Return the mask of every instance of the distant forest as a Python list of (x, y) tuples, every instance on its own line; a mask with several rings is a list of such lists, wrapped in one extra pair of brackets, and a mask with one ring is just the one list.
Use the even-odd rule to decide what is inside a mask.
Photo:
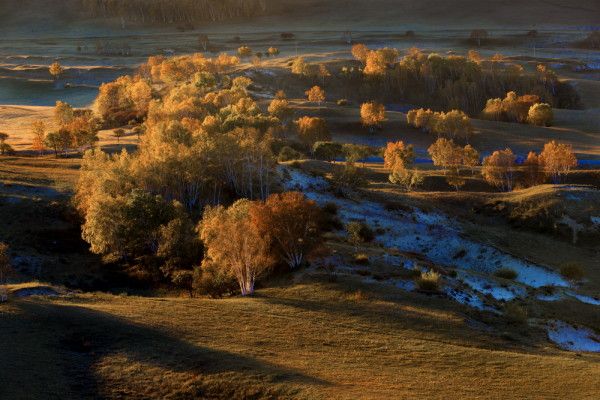
[(77, 0), (83, 12), (88, 13), (90, 17), (101, 18), (110, 18), (117, 17), (140, 23), (160, 23), (164, 24), (175, 23), (188, 23), (200, 21), (220, 21), (237, 18), (251, 17), (261, 15), (266, 12), (266, 0)]

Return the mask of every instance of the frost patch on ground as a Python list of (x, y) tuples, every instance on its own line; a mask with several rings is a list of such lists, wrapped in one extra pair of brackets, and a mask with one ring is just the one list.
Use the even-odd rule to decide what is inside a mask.
[(289, 179), (285, 186), (289, 190), (301, 190), (308, 197), (321, 204), (332, 202), (338, 204), (340, 217), (344, 223), (354, 220), (361, 220), (372, 226), (384, 229), (385, 233), (377, 238), (379, 243), (388, 248), (396, 248), (401, 251), (423, 254), (432, 262), (442, 265), (491, 274), (501, 268), (509, 268), (519, 272), (516, 281), (535, 288), (543, 286), (557, 286), (568, 287), (569, 283), (558, 274), (545, 268), (532, 264), (503, 252), (491, 246), (478, 243), (463, 237), (458, 229), (451, 220), (441, 215), (417, 210), (413, 212), (395, 212), (386, 210), (381, 204), (368, 201), (359, 202), (338, 198), (327, 192), (328, 183), (323, 177), (312, 177), (300, 171), (288, 169)]
[(460, 271), (458, 277), (466, 284), (474, 290), (485, 295), (488, 295), (499, 301), (510, 301), (518, 297), (523, 297), (527, 295), (526, 290), (522, 287), (514, 285), (506, 285), (502, 286), (496, 281), (479, 276), (476, 276)]
[(558, 301), (562, 299), (562, 296), (559, 294), (539, 294), (536, 298), (541, 301), (545, 301), (550, 302)]
[(550, 321), (547, 328), (548, 338), (553, 342), (563, 349), (571, 351), (594, 352), (600, 352), (600, 336), (589, 329), (584, 327), (576, 328), (562, 321)]
[(572, 292), (568, 292), (567, 294), (583, 303), (587, 304), (596, 305), (600, 305), (600, 299), (589, 296), (582, 295)]
[(449, 297), (455, 301), (462, 304), (482, 311), (484, 310), (493, 311), (493, 308), (485, 305), (482, 299), (478, 296), (474, 294), (463, 291), (448, 286), (444, 288), (444, 293)]
[(25, 288), (19, 289), (12, 292), (12, 296), (23, 298), (23, 297), (40, 296), (48, 296), (52, 297), (61, 295), (56, 290), (50, 287), (44, 286), (38, 286), (40, 287)]

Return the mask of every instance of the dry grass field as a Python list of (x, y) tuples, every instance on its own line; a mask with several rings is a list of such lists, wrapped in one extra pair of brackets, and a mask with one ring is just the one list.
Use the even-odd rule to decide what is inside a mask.
[(126, 297), (98, 294), (78, 295), (56, 300), (20, 300), (0, 306), (3, 330), (11, 334), (11, 340), (0, 342), (3, 358), (12, 364), (2, 376), (2, 397), (17, 399), (34, 398), (316, 398), (491, 398), (593, 398), (600, 389), (596, 377), (600, 373), (598, 356), (568, 353), (548, 348), (542, 331), (503, 325), (500, 329), (494, 328), (496, 321), (483, 324), (472, 319), (460, 308), (440, 298), (366, 285), (344, 279), (335, 284), (324, 283), (317, 277), (305, 276), (284, 284), (286, 288), (264, 289), (257, 298), (216, 300)]

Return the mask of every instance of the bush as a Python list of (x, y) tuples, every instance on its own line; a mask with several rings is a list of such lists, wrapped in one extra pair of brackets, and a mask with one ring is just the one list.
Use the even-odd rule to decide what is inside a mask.
[(354, 221), (346, 224), (346, 230), (348, 234), (348, 241), (356, 246), (363, 243), (367, 243), (373, 241), (375, 236), (373, 231), (367, 224), (363, 222)]
[(365, 253), (356, 253), (354, 256), (354, 262), (355, 264), (364, 265), (368, 265), (369, 263), (369, 256)]
[(518, 277), (518, 273), (514, 270), (509, 268), (501, 268), (495, 272), (495, 276), (503, 279), (514, 280)]
[(304, 155), (298, 151), (289, 146), (285, 146), (283, 147), (282, 147), (279, 153), (277, 158), (278, 162), (283, 162), (301, 159), (304, 158)]
[(195, 268), (193, 275), (193, 281), (192, 285), (195, 292), (201, 295), (206, 295), (212, 298), (220, 298), (226, 295), (234, 293), (239, 290), (234, 277), (212, 263), (206, 263), (200, 268)]
[(525, 307), (514, 303), (508, 303), (504, 308), (504, 315), (508, 322), (515, 324), (527, 324), (527, 315), (528, 317), (527, 311)]
[(584, 276), (584, 270), (579, 264), (575, 263), (568, 263), (560, 267), (560, 272), (562, 276), (570, 280), (576, 281), (581, 280)]
[(427, 272), (422, 272), (418, 278), (416, 282), (418, 288), (423, 291), (430, 292), (435, 292), (439, 291), (441, 282), (441, 278), (440, 274), (434, 271), (429, 271)]
[(337, 105), (340, 106), (345, 106), (349, 105), (349, 101), (346, 99), (341, 99), (337, 100)]

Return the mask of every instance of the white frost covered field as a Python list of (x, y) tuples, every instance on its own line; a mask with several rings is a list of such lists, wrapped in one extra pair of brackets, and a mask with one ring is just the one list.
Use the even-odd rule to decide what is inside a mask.
[(547, 329), (549, 339), (563, 349), (571, 351), (594, 352), (600, 352), (600, 336), (587, 328), (579, 327), (581, 328), (574, 327), (562, 321), (549, 321)]
[[(302, 191), (306, 196), (321, 205), (330, 202), (338, 205), (338, 215), (343, 223), (354, 221), (363, 221), (373, 228), (386, 232), (377, 237), (377, 242), (387, 249), (420, 254), (436, 265), (457, 270), (456, 277), (444, 277), (444, 293), (453, 300), (473, 308), (498, 313), (499, 309), (492, 304), (528, 297), (528, 288), (556, 287), (556, 294), (537, 294), (537, 299), (543, 301), (558, 301), (566, 295), (587, 304), (600, 305), (600, 300), (573, 292), (570, 284), (557, 273), (549, 269), (515, 257), (496, 248), (464, 237), (458, 223), (439, 213), (428, 213), (415, 209), (409, 212), (386, 210), (383, 205), (370, 201), (355, 201), (334, 196), (329, 190), (329, 182), (321, 176), (311, 176), (297, 169), (285, 168), (286, 189)], [(600, 351), (599, 339), (584, 328), (575, 329), (563, 322), (552, 322), (553, 330), (549, 328), (548, 335), (551, 340), (567, 350), (588, 351)], [(518, 272), (514, 282), (495, 278), (494, 273), (503, 267)], [(411, 266), (411, 262), (404, 261), (402, 256), (389, 255), (384, 258), (391, 264)], [(416, 287), (408, 281), (395, 281), (388, 282), (404, 290), (412, 291)], [(578, 344), (569, 347), (571, 341)]]

